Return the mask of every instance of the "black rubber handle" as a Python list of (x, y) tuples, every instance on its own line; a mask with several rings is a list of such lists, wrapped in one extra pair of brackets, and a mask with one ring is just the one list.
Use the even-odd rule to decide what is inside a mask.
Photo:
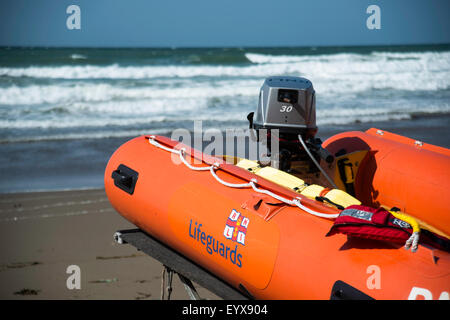
[(114, 181), (115, 186), (128, 193), (131, 195), (133, 194), (135, 189), (136, 183), (138, 179), (138, 172), (137, 172), (130, 168), (122, 164), (120, 164), (118, 168), (114, 171), (112, 172), (112, 176), (111, 176)]

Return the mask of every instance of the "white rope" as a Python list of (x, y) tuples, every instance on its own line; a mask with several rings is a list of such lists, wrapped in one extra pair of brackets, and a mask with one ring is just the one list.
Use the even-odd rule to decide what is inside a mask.
[(256, 192), (268, 195), (280, 201), (290, 205), (295, 205), (294, 201), (285, 198), (273, 193), (270, 191), (264, 189), (260, 189), (256, 187), (254, 183), (251, 183), (251, 186), (255, 192)]
[(213, 166), (205, 167), (197, 167), (193, 166), (187, 162), (184, 156), (185, 150), (184, 148), (178, 152), (181, 160), (186, 166), (192, 170), (197, 171), (205, 171), (209, 170), (213, 168)]
[(418, 245), (420, 237), (420, 233), (418, 232), (413, 232), (412, 234), (406, 242), (404, 247), (407, 251), (410, 247), (412, 252), (416, 252), (418, 248)]
[(149, 137), (149, 143), (155, 146), (172, 153), (176, 154), (180, 154), (180, 151), (176, 150), (172, 148), (168, 148), (158, 143), (155, 139), (156, 137), (152, 135), (152, 136)]
[(338, 214), (327, 214), (314, 211), (301, 204), (300, 198), (297, 198), (293, 200), (295, 204), (296, 205), (301, 209), (313, 215), (325, 218), (335, 219), (336, 218), (340, 215)]
[(226, 182), (218, 177), (216, 173), (215, 174), (215, 169), (220, 167), (211, 166), (211, 167), (210, 171), (213, 177), (220, 183), (226, 186), (233, 188), (245, 188), (250, 187), (252, 186), (252, 182), (248, 183), (238, 184), (234, 184)]
[(192, 170), (199, 171), (205, 171), (209, 170), (212, 176), (220, 183), (228, 187), (235, 188), (246, 188), (251, 187), (255, 192), (265, 194), (270, 196), (282, 202), (292, 206), (294, 205), (298, 207), (304, 211), (316, 216), (320, 217), (334, 219), (340, 214), (328, 214), (317, 212), (308, 208), (302, 204), (300, 198), (295, 198), (291, 200), (287, 199), (276, 194), (270, 191), (264, 189), (260, 189), (256, 187), (257, 179), (251, 179), (248, 183), (236, 184), (230, 183), (223, 180), (216, 174), (215, 170), (220, 168), (220, 164), (217, 162), (210, 166), (204, 167), (195, 167), (188, 163), (184, 157), (185, 149), (183, 148), (179, 150), (168, 148), (160, 144), (155, 140), (155, 136), (150, 136), (148, 140), (150, 144), (157, 147), (172, 153), (179, 155), (181, 160), (186, 166)]

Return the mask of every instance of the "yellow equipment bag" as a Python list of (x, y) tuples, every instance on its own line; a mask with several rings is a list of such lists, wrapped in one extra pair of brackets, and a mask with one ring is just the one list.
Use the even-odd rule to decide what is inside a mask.
[(327, 203), (335, 206), (340, 209), (343, 209), (351, 205), (359, 205), (362, 203), (342, 190), (336, 189), (329, 190), (319, 185), (308, 185), (301, 179), (293, 175), (269, 166), (260, 168), (262, 167), (255, 161), (244, 159), (237, 159), (236, 166), (240, 167), (249, 171), (270, 181), (285, 187), (303, 195), (311, 199)]

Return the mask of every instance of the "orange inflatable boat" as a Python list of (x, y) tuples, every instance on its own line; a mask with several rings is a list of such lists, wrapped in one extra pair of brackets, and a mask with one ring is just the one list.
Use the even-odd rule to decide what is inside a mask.
[[(405, 250), (403, 244), (351, 237), (341, 234), (326, 236), (341, 211), (331, 204), (319, 201), (284, 185), (245, 166), (226, 162), (221, 158), (206, 155), (163, 136), (141, 136), (125, 143), (112, 155), (105, 172), (105, 189), (111, 204), (125, 218), (140, 228), (219, 277), (237, 289), (257, 299), (328, 299), (343, 292), (340, 288), (346, 286), (346, 295), (378, 299), (449, 299), (450, 285), (450, 253), (421, 243), (416, 252)], [(367, 206), (392, 208), (396, 207), (404, 213), (413, 216), (430, 230), (446, 238), (450, 231), (450, 213), (447, 197), (450, 187), (450, 151), (371, 128), (366, 132), (349, 132), (337, 135), (325, 141), (324, 145), (336, 158), (335, 181), (341, 192)], [(193, 164), (193, 158), (204, 160), (201, 164)]]

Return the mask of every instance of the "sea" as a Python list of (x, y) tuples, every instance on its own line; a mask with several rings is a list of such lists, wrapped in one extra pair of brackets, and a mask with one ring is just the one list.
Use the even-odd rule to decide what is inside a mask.
[[(216, 128), (221, 130), (248, 127), (246, 116), (257, 107), (259, 90), (265, 78), (274, 75), (304, 76), (312, 81), (316, 94), (317, 124), (326, 137), (335, 132), (374, 127), (402, 128), (416, 137), (446, 147), (450, 147), (449, 135), (450, 113), (450, 44), (442, 45), (343, 47), (231, 48), (0, 48), (0, 171), (3, 177), (0, 181), (0, 193), (10, 192), (102, 187), (103, 183), (103, 171), (109, 157), (120, 144), (135, 136), (149, 133), (170, 135), (173, 130), (181, 128), (192, 130), (195, 120), (202, 120), (203, 129)], [(419, 126), (432, 128), (421, 136), (415, 128)]]

